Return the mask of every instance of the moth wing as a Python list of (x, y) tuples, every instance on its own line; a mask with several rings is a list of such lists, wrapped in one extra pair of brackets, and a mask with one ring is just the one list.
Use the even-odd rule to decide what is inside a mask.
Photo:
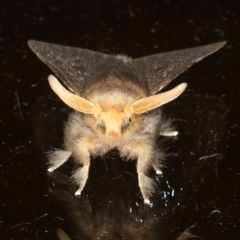
[(64, 82), (71, 91), (80, 96), (84, 91), (87, 82), (95, 75), (104, 70), (114, 66), (118, 66), (120, 62), (123, 63), (124, 59), (120, 59), (114, 56), (109, 55), (92, 51), (85, 49), (78, 48), (59, 45), (42, 42), (38, 41), (31, 40), (27, 42), (29, 46), (38, 57), (47, 65), (48, 65), (60, 80)]
[(171, 82), (175, 78), (192, 65), (197, 62), (201, 60), (205, 57), (213, 53), (219, 49), (227, 43), (225, 42), (220, 42), (211, 44), (198, 47), (175, 51), (163, 53), (135, 59), (130, 62), (136, 70), (137, 68), (145, 78), (148, 85), (150, 92), (150, 96), (155, 94)]

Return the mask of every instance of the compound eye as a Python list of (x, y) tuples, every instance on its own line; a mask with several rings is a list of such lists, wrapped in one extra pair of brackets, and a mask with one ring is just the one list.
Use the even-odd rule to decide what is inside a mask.
[(124, 129), (128, 127), (129, 126), (129, 122), (127, 122), (123, 121), (121, 125), (121, 128)]
[(100, 128), (102, 129), (106, 129), (105, 123), (103, 122), (102, 121), (99, 125)]

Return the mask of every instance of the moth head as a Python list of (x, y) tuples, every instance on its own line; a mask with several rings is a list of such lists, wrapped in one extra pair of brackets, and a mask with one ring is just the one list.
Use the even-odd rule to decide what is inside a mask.
[(187, 85), (185, 82), (181, 84), (171, 90), (155, 95), (149, 97), (143, 98), (131, 104), (126, 97), (119, 97), (113, 100), (108, 99), (107, 97), (99, 99), (98, 103), (93, 103), (70, 92), (62, 86), (59, 82), (54, 76), (50, 75), (48, 79), (49, 79), (49, 83), (54, 92), (68, 105), (72, 108), (80, 112), (87, 114), (92, 114), (96, 119), (96, 126), (104, 130), (106, 135), (109, 137), (116, 138), (121, 136), (122, 132), (130, 126), (131, 122), (132, 115), (137, 114), (137, 115), (142, 114), (159, 107), (173, 100), (179, 96), (185, 89)]
[(131, 121), (132, 114), (134, 113), (131, 105), (129, 101), (126, 100), (126, 98), (119, 98), (114, 100), (116, 101), (113, 102), (106, 98), (104, 98), (99, 100), (98, 104), (93, 108), (94, 115), (97, 120), (96, 123), (97, 126), (105, 131), (106, 136), (113, 138), (116, 138), (121, 136), (122, 132), (126, 130), (129, 126)]

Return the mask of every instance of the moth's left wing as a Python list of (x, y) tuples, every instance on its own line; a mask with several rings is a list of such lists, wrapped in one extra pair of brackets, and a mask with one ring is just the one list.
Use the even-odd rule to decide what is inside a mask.
[(227, 43), (225, 41), (198, 47), (181, 50), (163, 53), (135, 59), (131, 61), (131, 65), (138, 71), (140, 71), (142, 76), (144, 76), (147, 83), (150, 91), (150, 95), (153, 95), (159, 91), (185, 70), (195, 63), (201, 60), (205, 57), (213, 53), (219, 49)]

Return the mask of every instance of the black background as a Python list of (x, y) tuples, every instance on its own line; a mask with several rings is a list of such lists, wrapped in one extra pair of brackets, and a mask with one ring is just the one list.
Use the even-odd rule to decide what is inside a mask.
[[(239, 191), (240, 183), (239, 107), (240, 43), (240, 8), (238, 0), (200, 1), (185, 0), (177, 1), (170, 0), (162, 1), (85, 1), (34, 1), (30, 0), (14, 1), (1, 0), (0, 39), (0, 104), (1, 108), (0, 121), (0, 239), (57, 239), (55, 232), (58, 227), (62, 228), (74, 239), (95, 239), (81, 236), (81, 229), (73, 215), (81, 209), (90, 209), (83, 221), (90, 224), (95, 221), (94, 217), (100, 211), (107, 224), (112, 216), (111, 211), (121, 217), (121, 210), (115, 212), (111, 210), (105, 215), (104, 209), (116, 199), (123, 202), (130, 209), (134, 209), (136, 215), (144, 218), (146, 223), (155, 217), (157, 225), (149, 230), (154, 231), (152, 239), (174, 239), (186, 229), (190, 227), (190, 233), (202, 239), (240, 239)], [(184, 95), (164, 108), (166, 114), (173, 117), (180, 135), (166, 143), (159, 139), (169, 155), (164, 164), (163, 176), (157, 179), (159, 185), (150, 207), (143, 206), (142, 199), (137, 186), (137, 180), (134, 162), (122, 162), (115, 153), (104, 159), (93, 159), (89, 180), (83, 192), (83, 197), (76, 198), (72, 195), (76, 187), (68, 181), (68, 176), (74, 165), (68, 163), (51, 176), (46, 174), (46, 161), (45, 152), (52, 147), (60, 147), (62, 142), (62, 126), (70, 110), (52, 94), (46, 79), (51, 72), (30, 50), (26, 44), (29, 39), (79, 47), (108, 53), (129, 55), (134, 58), (161, 52), (187, 48), (227, 40), (227, 46), (192, 67), (169, 85), (168, 90), (182, 82), (188, 82), (188, 88)], [(99, 221), (93, 227), (98, 228), (103, 223)], [(128, 216), (126, 222), (136, 221)], [(119, 229), (125, 228), (119, 223)]]

